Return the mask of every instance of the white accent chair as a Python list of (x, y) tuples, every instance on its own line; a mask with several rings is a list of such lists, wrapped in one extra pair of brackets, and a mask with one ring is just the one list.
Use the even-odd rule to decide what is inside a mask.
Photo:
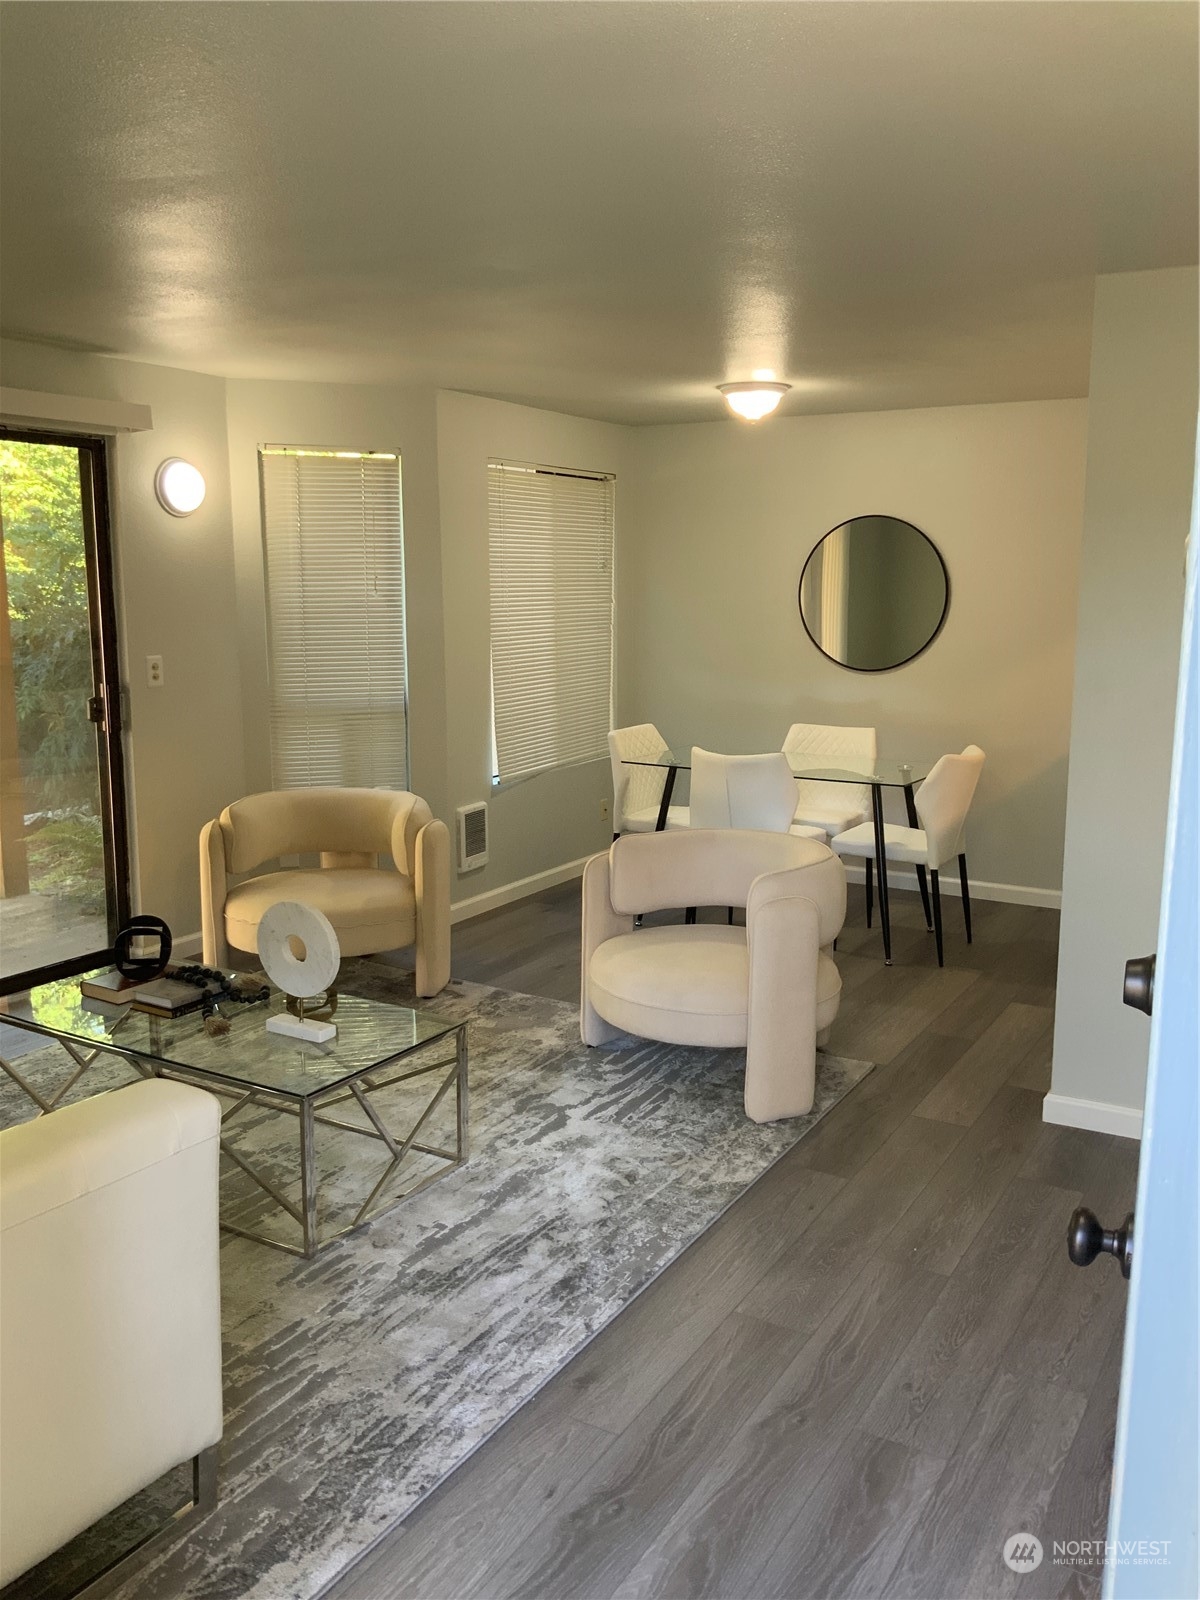
[[(312, 787), (257, 794), (235, 802), (201, 831), (200, 854), (203, 960), (209, 966), (228, 967), (230, 948), (255, 953), (258, 924), (264, 912), (278, 901), (297, 901), (321, 911), (335, 927), (343, 957), (361, 956), (415, 945), (417, 995), (433, 996), (445, 986), (450, 977), (450, 851), (448, 831), (422, 798), (404, 791)], [(267, 862), (302, 855), (319, 855), (320, 866), (258, 872)], [(232, 885), (233, 874), (256, 874)], [(380, 868), (378, 857), (390, 857), (391, 866)]]
[(0, 1583), (7, 1584), (133, 1495), (184, 1462), (193, 1462), (193, 1510), (207, 1511), (216, 1500), (216, 1450), (223, 1428), (218, 1230), (219, 1102), (203, 1090), (163, 1080), (147, 1080), (64, 1107), (0, 1133)]
[[(784, 754), (790, 758), (828, 767), (867, 771), (874, 765), (877, 754), (876, 729), (868, 727), (849, 727), (795, 723), (788, 731), (783, 746)], [(871, 799), (869, 786), (807, 779), (794, 780), (797, 793), (794, 822), (821, 827), (831, 838), (871, 818)]]
[(694, 747), (691, 754), (691, 825), (698, 829), (729, 828), (784, 833), (827, 843), (826, 831), (818, 826), (792, 823), (796, 782), (783, 753), (729, 756)]
[[(825, 844), (788, 835), (736, 830), (691, 830), (625, 837), (588, 862), (583, 875), (581, 1035), (587, 1046), (602, 1046), (624, 1033), (670, 1043), (746, 1050), (745, 1111), (757, 1123), (806, 1114), (813, 1105), (816, 1051), (838, 1012), (842, 980), (829, 951), (845, 920), (845, 869)], [(640, 914), (710, 901), (746, 907), (745, 927), (715, 924), (655, 926), (634, 931), (634, 920)]]
[[(929, 868), (934, 930), (939, 968), (944, 965), (943, 935), (938, 869), (957, 855), (967, 944), (973, 942), (965, 844), (965, 823), (984, 764), (985, 754), (977, 745), (968, 745), (961, 754), (946, 754), (938, 760), (914, 796), (920, 829), (885, 823), (884, 833), (886, 860)], [(841, 856), (862, 857), (866, 864), (866, 887), (869, 924), (872, 895), (872, 870), (875, 853), (874, 826), (865, 823), (834, 838), (832, 847)]]
[[(795, 781), (782, 753), (741, 756), (730, 756), (692, 747), (691, 823), (694, 828), (711, 829), (728, 828), (792, 834), (827, 844), (825, 831), (803, 825), (791, 825)], [(686, 908), (686, 922), (696, 922), (695, 907)], [(728, 906), (728, 921), (733, 924), (733, 905)]]
[[(614, 796), (613, 811), (613, 837), (626, 833), (651, 832), (656, 830), (667, 774), (667, 769), (650, 765), (629, 765), (633, 761), (654, 762), (671, 751), (654, 724), (647, 723), (611, 730), (608, 737)], [(669, 830), (689, 827), (689, 809), (685, 806), (670, 805), (665, 825)]]

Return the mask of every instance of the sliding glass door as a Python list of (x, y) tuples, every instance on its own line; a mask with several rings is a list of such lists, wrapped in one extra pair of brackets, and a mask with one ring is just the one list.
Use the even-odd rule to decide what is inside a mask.
[(51, 977), (81, 971), (101, 961), (129, 907), (127, 847), (120, 735), (120, 698), (113, 588), (108, 533), (105, 441), (0, 428), (0, 517), (3, 533), (0, 567), (0, 993), (10, 993)]

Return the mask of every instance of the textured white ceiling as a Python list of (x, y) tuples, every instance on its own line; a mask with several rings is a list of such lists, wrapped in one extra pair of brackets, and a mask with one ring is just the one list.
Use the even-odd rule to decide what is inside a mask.
[(432, 383), (628, 422), (720, 416), (714, 384), (768, 368), (796, 386), (783, 409), (835, 411), (1085, 393), (1093, 275), (1197, 260), (1197, 7), (1188, 3), (1029, 3), (595, 3), (116, 3), (22, 3), (3, 6), (0, 311), (4, 332), (225, 374)]

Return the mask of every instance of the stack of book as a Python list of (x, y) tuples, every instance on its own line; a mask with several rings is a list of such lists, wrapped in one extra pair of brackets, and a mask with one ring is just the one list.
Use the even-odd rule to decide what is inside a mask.
[(160, 976), (146, 981), (127, 977), (114, 968), (80, 979), (81, 994), (87, 998), (117, 1005), (130, 1004), (134, 1009), (155, 1015), (176, 1017), (201, 1008), (209, 995), (220, 993), (217, 983), (204, 986), (182, 981), (173, 976), (173, 969), (169, 966)]

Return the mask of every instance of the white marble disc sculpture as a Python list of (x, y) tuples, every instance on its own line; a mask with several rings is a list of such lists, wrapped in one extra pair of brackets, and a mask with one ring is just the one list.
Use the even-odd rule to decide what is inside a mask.
[[(268, 979), (285, 994), (303, 1000), (322, 994), (334, 984), (340, 964), (340, 946), (333, 926), (321, 911), (297, 902), (277, 902), (263, 913), (257, 932), (257, 953)], [(267, 1018), (267, 1030), (319, 1043), (335, 1038), (337, 1030), (333, 1023), (294, 1015), (289, 1012)], [(291, 941), (298, 941), (304, 953), (298, 956)]]

